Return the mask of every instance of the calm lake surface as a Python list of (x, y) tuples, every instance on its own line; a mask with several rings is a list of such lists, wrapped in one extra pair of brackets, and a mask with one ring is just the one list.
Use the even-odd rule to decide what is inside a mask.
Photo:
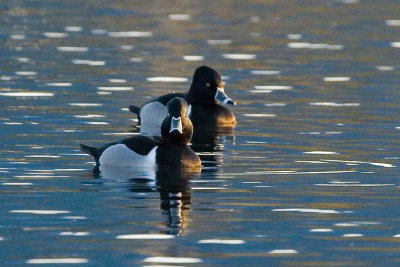
[[(247, 0), (233, 1), (72, 1), (21, 1), (0, 2), (0, 262), (4, 266), (59, 265), (100, 266), (392, 266), (400, 265), (400, 17), (400, 3), (394, 0), (268, 1)], [(158, 95), (174, 91), (185, 92), (189, 88), (194, 70), (200, 65), (208, 65), (218, 70), (224, 78), (226, 93), (238, 103), (231, 108), (238, 120), (236, 128), (212, 134), (205, 130), (192, 145), (203, 161), (202, 173), (197, 175), (123, 171), (93, 175), (93, 158), (79, 152), (78, 145), (82, 143), (98, 146), (138, 133), (135, 116), (126, 109), (131, 104), (140, 105)]]

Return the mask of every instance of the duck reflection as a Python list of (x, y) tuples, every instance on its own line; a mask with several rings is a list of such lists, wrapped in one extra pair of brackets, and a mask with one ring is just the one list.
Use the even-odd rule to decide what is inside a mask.
[(156, 170), (149, 168), (124, 168), (102, 167), (98, 169), (98, 172), (93, 172), (93, 178), (101, 179), (117, 183), (121, 183), (125, 184), (130, 192), (141, 193), (158, 192), (160, 199), (160, 208), (164, 223), (168, 228), (167, 233), (173, 235), (182, 235), (185, 227), (187, 225), (189, 213), (192, 201), (191, 179), (200, 177), (200, 172), (196, 172), (190, 171), (180, 168), (162, 166)]
[(190, 180), (200, 175), (199, 173), (187, 172), (180, 170), (173, 170), (171, 171), (158, 171), (156, 177), (156, 186), (160, 196), (160, 207), (166, 224), (169, 228), (169, 234), (177, 235), (181, 235), (186, 225), (189, 212), (192, 201), (192, 193), (190, 185)]
[(205, 166), (208, 169), (212, 168), (216, 170), (223, 165), (223, 152), (226, 144), (230, 143), (234, 144), (235, 140), (234, 129), (233, 127), (212, 127), (210, 128), (205, 127), (203, 128), (208, 130), (201, 131), (194, 131), (194, 134), (192, 138), (192, 142), (191, 149), (195, 151), (200, 158), (202, 162), (203, 170)]

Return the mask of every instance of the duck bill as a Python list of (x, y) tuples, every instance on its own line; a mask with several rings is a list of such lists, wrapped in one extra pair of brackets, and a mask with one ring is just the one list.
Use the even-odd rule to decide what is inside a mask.
[(181, 117), (175, 118), (177, 117), (172, 117), (170, 129), (169, 133), (174, 134), (182, 134), (183, 132), (182, 128), (182, 124)]
[(215, 100), (219, 101), (220, 102), (225, 104), (236, 105), (236, 103), (230, 98), (225, 94), (224, 89), (224, 88), (217, 87), (216, 95), (215, 96)]

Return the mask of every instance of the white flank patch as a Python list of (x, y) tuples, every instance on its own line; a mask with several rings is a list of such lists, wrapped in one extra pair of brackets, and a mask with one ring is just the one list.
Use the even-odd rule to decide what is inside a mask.
[(151, 82), (187, 82), (188, 80), (187, 78), (179, 77), (150, 77), (146, 79)]
[(19, 97), (51, 97), (55, 95), (53, 93), (39, 92), (3, 92), (5, 93), (0, 93), (0, 96), (4, 96)]
[(199, 240), (198, 243), (201, 244), (221, 244), (234, 245), (243, 244), (246, 242), (243, 240), (232, 240), (214, 239), (206, 239), (204, 240)]
[(89, 50), (89, 48), (87, 47), (76, 47), (64, 46), (62, 47), (57, 47), (57, 50), (61, 52), (88, 52)]
[(277, 249), (273, 250), (267, 253), (270, 254), (298, 254), (298, 251), (293, 249)]
[(137, 166), (151, 168), (155, 168), (156, 164), (156, 152), (157, 146), (152, 149), (147, 155), (143, 156), (136, 153), (129, 149), (126, 145), (122, 144), (117, 144), (107, 148), (102, 154), (99, 159), (100, 165), (113, 167), (114, 166), (127, 166), (125, 167), (133, 166)]
[(168, 239), (172, 239), (176, 237), (172, 235), (158, 234), (132, 234), (130, 235), (119, 235), (115, 238), (118, 239), (132, 239), (137, 240), (135, 239), (142, 240), (147, 240), (145, 239), (153, 240), (160, 239), (158, 240)]
[(70, 211), (58, 210), (11, 210), (10, 213), (23, 213), (27, 214), (44, 215), (51, 215), (62, 214), (66, 214), (70, 213)]
[(185, 264), (196, 263), (200, 263), (203, 261), (199, 258), (195, 258), (181, 257), (148, 257), (143, 260), (143, 262), (152, 263), (157, 263), (176, 264)]
[(333, 210), (312, 209), (302, 208), (289, 208), (287, 209), (274, 209), (271, 211), (280, 212), (294, 212), (307, 213), (311, 213), (328, 214), (339, 214), (340, 212)]
[(161, 125), (164, 119), (167, 115), (168, 114), (167, 107), (161, 103), (156, 101), (157, 102), (151, 102), (143, 106), (140, 111), (141, 122), (141, 126), (140, 130), (142, 134), (143, 133), (150, 135), (161, 136)]
[(89, 261), (88, 259), (82, 258), (50, 258), (46, 259), (44, 258), (42, 259), (31, 259), (26, 262), (28, 264), (77, 264), (88, 263)]
[(129, 38), (133, 37), (138, 38), (145, 37), (149, 37), (153, 36), (153, 33), (148, 31), (122, 31), (120, 32), (108, 32), (108, 36), (110, 37), (119, 38)]
[(256, 55), (252, 54), (222, 54), (223, 58), (235, 60), (252, 60), (256, 58)]

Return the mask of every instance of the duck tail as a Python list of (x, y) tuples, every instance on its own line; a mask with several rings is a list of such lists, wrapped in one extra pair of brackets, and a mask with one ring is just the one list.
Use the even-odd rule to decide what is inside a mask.
[(83, 152), (93, 156), (96, 160), (97, 159), (98, 153), (98, 149), (94, 147), (82, 144), (78, 145), (80, 146), (80, 150)]
[(134, 105), (130, 105), (129, 108), (129, 109), (131, 112), (136, 114), (138, 119), (138, 125), (140, 125), (141, 118), (140, 117), (140, 107)]

